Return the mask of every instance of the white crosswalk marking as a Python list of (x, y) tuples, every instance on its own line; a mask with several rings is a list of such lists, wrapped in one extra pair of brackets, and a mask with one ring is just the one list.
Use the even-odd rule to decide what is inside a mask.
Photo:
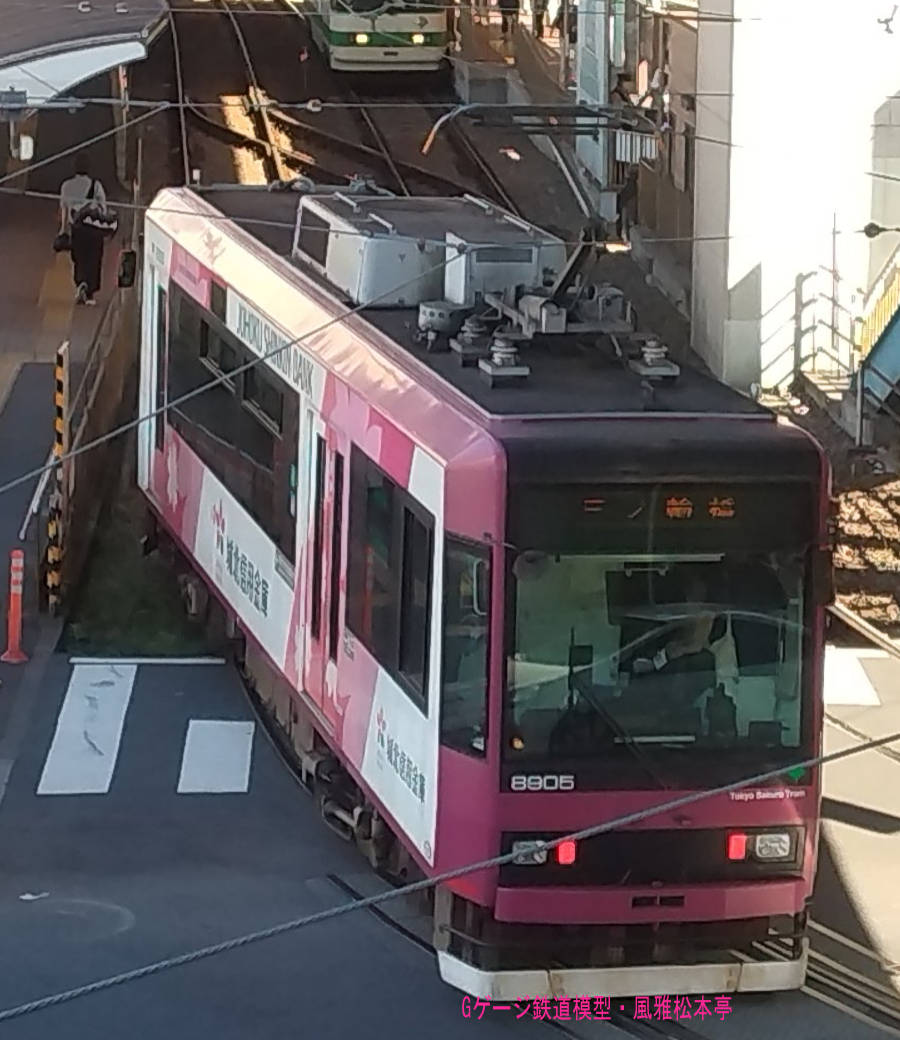
[(177, 790), (179, 794), (214, 793), (245, 793), (248, 789), (255, 725), (251, 721), (190, 720), (184, 747), (180, 777)]
[(80, 664), (73, 667), (66, 695), (58, 719), (57, 726), (37, 790), (38, 795), (108, 794), (115, 768), (120, 741), (138, 667), (128, 664)]
[(888, 656), (885, 651), (873, 650), (859, 650), (850, 648), (827, 646), (826, 651), (824, 677), (824, 698), (826, 706), (880, 706), (881, 703), (874, 685), (868, 677), (862, 662), (868, 660), (884, 659)]
[[(190, 719), (191, 707), (179, 688), (189, 689), (194, 666), (223, 665), (218, 659), (138, 659), (70, 658), (72, 668), (53, 737), (36, 790), (37, 795), (101, 795), (120, 790), (115, 781), (117, 768), (128, 773), (120, 792), (155, 790), (161, 795), (184, 794), (248, 794), (256, 724), (252, 720)], [(160, 699), (160, 672), (149, 678), (144, 673), (159, 665), (180, 666), (182, 671), (174, 676), (174, 698)], [(128, 757), (139, 748), (166, 763), (164, 770), (134, 772)], [(148, 719), (151, 706), (154, 730), (150, 748), (140, 732)], [(201, 693), (200, 701), (216, 695), (219, 679), (213, 679)], [(179, 776), (175, 776), (174, 754), (181, 748)], [(122, 740), (128, 718), (128, 739)], [(193, 710), (201, 714), (200, 704), (193, 704)], [(139, 683), (139, 671), (145, 680)]]

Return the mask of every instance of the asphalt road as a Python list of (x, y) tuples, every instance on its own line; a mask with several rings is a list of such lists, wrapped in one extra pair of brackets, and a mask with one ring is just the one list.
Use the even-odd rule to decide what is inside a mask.
[[(70, 743), (87, 733), (103, 754), (117, 759), (107, 794), (37, 794), (68, 686), (70, 667), (63, 658), (51, 661), (0, 808), (0, 1008), (5, 1008), (347, 901), (326, 876), (358, 874), (362, 860), (318, 820), (312, 803), (287, 772), (263, 733), (255, 731), (246, 793), (176, 793), (189, 720), (249, 720), (251, 715), (236, 673), (224, 666), (139, 666), (118, 748), (102, 714), (82, 727), (83, 718), (68, 717)], [(388, 1028), (399, 1035), (454, 1037), (473, 1027), (462, 1015), (460, 998), (442, 984), (428, 955), (370, 915), (359, 913), (0, 1024), (3, 1040), (63, 1036), (72, 1040), (99, 1036), (183, 1040), (204, 1036), (266, 1040), (289, 1036), (381, 1038)], [(496, 1015), (477, 1026), (486, 1036), (550, 1034), (546, 1024)], [(55, 784), (73, 788), (90, 767), (56, 751)], [(101, 697), (115, 688), (97, 685)]]
[[(0, 809), (0, 1010), (345, 902), (347, 898), (328, 877), (337, 875), (368, 891), (364, 864), (355, 852), (327, 829), (253, 719), (238, 678), (226, 665), (152, 665), (76, 668), (55, 656), (36, 690), (24, 692), (34, 700)], [(399, 1036), (455, 1037), (464, 1035), (546, 1037), (564, 1032), (590, 1040), (624, 1036), (617, 1026), (594, 1021), (542, 1022), (501, 1010), (465, 1019), (460, 995), (440, 983), (431, 955), (370, 914), (360, 912), (0, 1023), (3, 1040), (64, 1036), (69, 1040), (108, 1037), (190, 1039), (205, 1036), (282, 1040), (284, 1036), (379, 1038), (388, 1030)], [(736, 998), (731, 1016), (665, 1027), (661, 1035), (755, 1038), (768, 1032), (801, 1040), (826, 1037), (866, 1040), (885, 1034), (806, 993), (772, 998)], [(840, 871), (831, 870), (822, 900), (835, 908), (844, 897)], [(239, 724), (208, 728), (204, 746), (197, 721)], [(204, 786), (232, 793), (201, 793)]]

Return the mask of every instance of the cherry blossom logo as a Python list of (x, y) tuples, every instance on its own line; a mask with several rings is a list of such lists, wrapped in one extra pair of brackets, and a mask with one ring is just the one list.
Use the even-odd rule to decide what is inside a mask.
[(382, 709), (380, 707), (376, 718), (377, 726), (377, 742), (379, 746), (384, 747), (387, 725), (387, 721)]
[(222, 236), (213, 234), (211, 231), (207, 230), (203, 236), (202, 242), (210, 261), (214, 264), (217, 259), (224, 253), (225, 249), (223, 242)]
[(224, 556), (226, 523), (223, 506), (221, 499), (212, 509), (212, 517), (215, 533), (216, 547), (220, 555)]
[(353, 442), (357, 444), (376, 462), (380, 461), (382, 437), (381, 429), (371, 421), (371, 413), (368, 405), (364, 399), (350, 392), (345, 385), (335, 380), (333, 384), (334, 394), (334, 401), (329, 418), (330, 423), (348, 435)]

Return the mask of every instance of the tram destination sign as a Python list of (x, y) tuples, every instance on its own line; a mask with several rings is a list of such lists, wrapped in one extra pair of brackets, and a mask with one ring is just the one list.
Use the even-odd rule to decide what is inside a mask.
[(603, 544), (621, 545), (629, 550), (647, 547), (683, 546), (689, 543), (720, 547), (752, 544), (771, 549), (809, 542), (814, 534), (813, 490), (806, 484), (763, 484), (713, 483), (598, 486), (527, 486), (513, 489), (510, 538), (515, 545), (594, 549)]

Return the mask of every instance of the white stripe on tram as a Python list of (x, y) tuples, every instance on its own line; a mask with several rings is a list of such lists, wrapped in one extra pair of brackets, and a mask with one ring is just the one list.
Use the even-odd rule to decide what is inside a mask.
[(88, 658), (72, 657), (69, 662), (74, 665), (142, 665), (146, 666), (185, 665), (224, 665), (226, 662), (224, 658), (212, 657), (158, 658)]

